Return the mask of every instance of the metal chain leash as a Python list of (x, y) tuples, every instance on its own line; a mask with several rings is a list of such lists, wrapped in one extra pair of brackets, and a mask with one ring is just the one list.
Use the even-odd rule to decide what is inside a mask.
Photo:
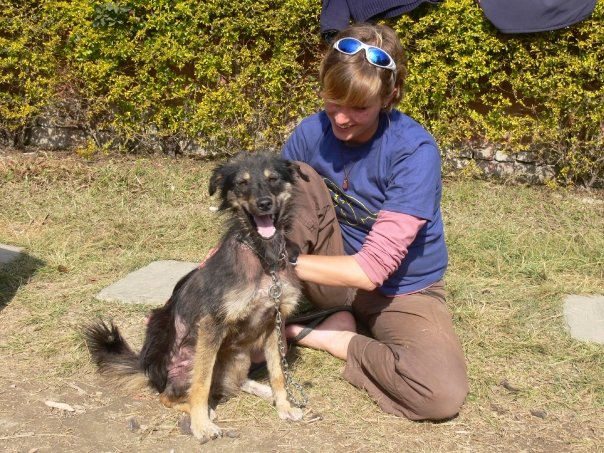
[[(279, 307), (282, 294), (282, 285), (280, 279), (275, 271), (271, 271), (272, 284), (269, 289), (268, 293), (275, 306), (276, 314), (276, 319), (275, 328), (278, 339), (278, 345), (281, 358), (281, 366), (285, 379), (285, 384), (288, 400), (297, 407), (301, 408), (307, 406), (308, 398), (302, 385), (294, 381), (291, 376), (288, 363), (286, 357), (286, 343), (283, 337), (283, 321)], [(300, 397), (298, 400), (294, 394), (294, 388), (296, 389)]]
[[(279, 261), (285, 261), (286, 258), (285, 243), (281, 244), (278, 262), (271, 266), (269, 262), (243, 237), (239, 237), (238, 240), (254, 252), (263, 261), (271, 267), (270, 274), (272, 283), (268, 290), (269, 297), (274, 304), (276, 313), (276, 319), (275, 328), (278, 339), (278, 346), (281, 359), (281, 366), (285, 379), (285, 386), (288, 400), (294, 405), (300, 408), (305, 407), (308, 401), (308, 398), (302, 385), (296, 382), (292, 379), (286, 357), (287, 350), (283, 335), (284, 326), (279, 307), (283, 290), (282, 284), (276, 271), (276, 268)], [(300, 395), (300, 399), (297, 399), (292, 388), (295, 388)]]

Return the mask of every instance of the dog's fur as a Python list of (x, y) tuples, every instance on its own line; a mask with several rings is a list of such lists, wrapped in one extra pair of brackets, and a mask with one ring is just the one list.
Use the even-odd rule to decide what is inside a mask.
[(199, 439), (215, 438), (221, 435), (221, 429), (211, 421), (210, 413), (217, 400), (240, 389), (271, 395), (270, 389), (247, 378), (252, 350), (259, 347), (265, 352), (275, 406), (281, 418), (295, 420), (302, 419), (302, 410), (292, 406), (288, 400), (278, 344), (280, 332), (276, 328), (275, 298), (268, 294), (276, 279), (282, 290), (277, 306), (284, 319), (294, 311), (300, 295), (300, 284), (287, 258), (288, 253), (295, 253), (296, 247), (287, 241), (286, 235), (292, 219), (292, 195), (297, 176), (307, 179), (296, 164), (266, 153), (241, 156), (214, 169), (208, 189), (211, 195), (218, 191), (221, 204), (219, 210), (232, 213), (230, 225), (215, 253), (202, 265), (185, 276), (177, 283), (170, 298), (164, 306), (152, 311), (148, 320), (144, 344), (140, 353), (134, 352), (122, 337), (115, 326), (101, 321), (89, 325), (84, 332), (88, 348), (101, 373), (126, 380), (144, 377), (146, 382), (161, 393), (160, 399), (165, 405), (190, 412), (192, 433)]

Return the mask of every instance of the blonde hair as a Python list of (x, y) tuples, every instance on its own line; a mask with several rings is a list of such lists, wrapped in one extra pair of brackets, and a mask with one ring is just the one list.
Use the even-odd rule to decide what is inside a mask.
[(363, 24), (353, 24), (335, 37), (334, 42), (345, 37), (353, 37), (369, 45), (379, 47), (387, 52), (394, 60), (397, 67), (396, 71), (377, 67), (366, 61), (365, 52), (361, 51), (354, 55), (344, 54), (330, 46), (323, 59), (320, 68), (319, 76), (321, 87), (320, 93), (325, 102), (333, 102), (343, 105), (358, 107), (366, 106), (368, 101), (376, 99), (387, 104), (383, 107), (389, 111), (401, 101), (403, 94), (403, 88), (406, 72), (406, 62), (403, 48), (396, 33), (392, 28), (383, 25)]

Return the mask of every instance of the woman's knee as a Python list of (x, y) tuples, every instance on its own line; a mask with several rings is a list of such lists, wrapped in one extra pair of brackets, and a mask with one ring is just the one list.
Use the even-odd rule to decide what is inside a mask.
[(469, 389), (467, 378), (465, 373), (456, 378), (449, 376), (449, 378), (440, 382), (432, 382), (429, 393), (423, 399), (422, 403), (416, 407), (417, 420), (443, 420), (455, 417), (459, 412), (467, 396)]

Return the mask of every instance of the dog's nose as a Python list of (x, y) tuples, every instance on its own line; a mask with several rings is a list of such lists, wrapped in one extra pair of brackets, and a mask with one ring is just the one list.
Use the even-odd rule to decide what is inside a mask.
[(256, 204), (258, 208), (262, 211), (267, 211), (271, 209), (272, 207), (272, 199), (269, 197), (262, 197), (257, 200)]

